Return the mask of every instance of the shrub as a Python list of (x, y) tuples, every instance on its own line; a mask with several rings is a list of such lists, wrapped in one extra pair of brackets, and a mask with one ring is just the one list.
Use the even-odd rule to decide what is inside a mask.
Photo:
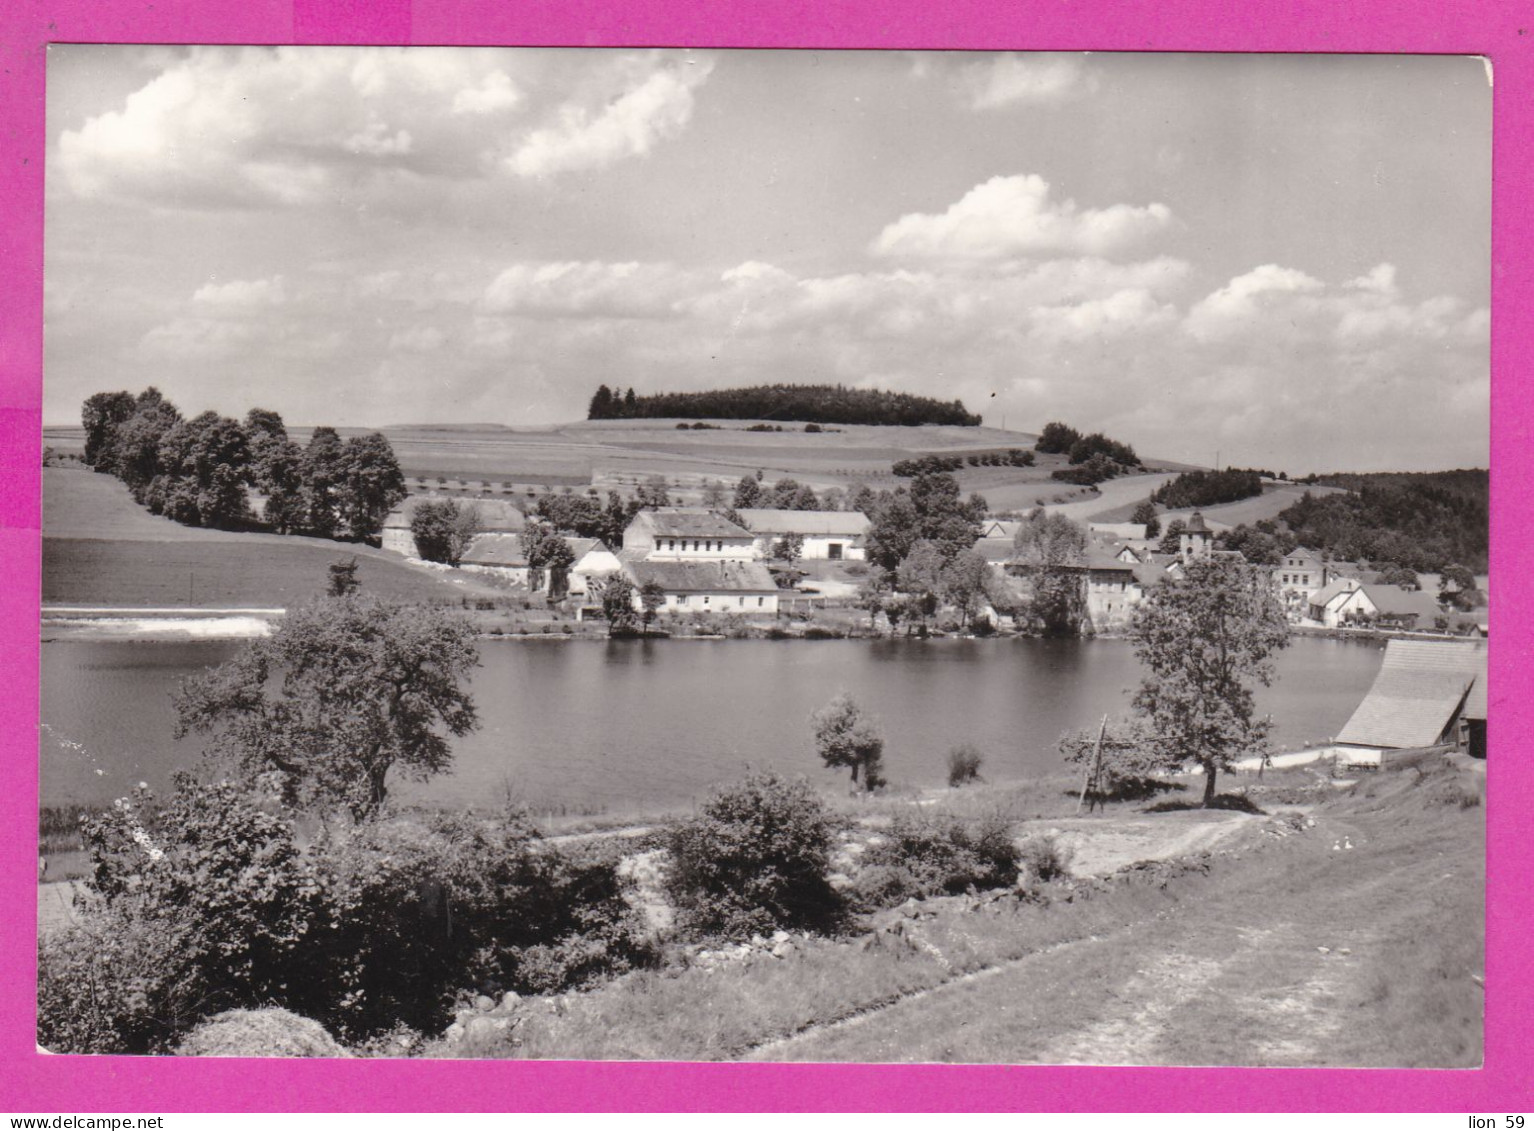
[(937, 818), (902, 816), (868, 848), (862, 859), (862, 868), (855, 882), (856, 901), (863, 910), (872, 910), (893, 905), (908, 899), (1015, 885), (1019, 872), (1019, 853), (1011, 835), (1011, 820), (999, 812), (968, 821), (954, 817)]
[(1047, 882), (1068, 877), (1071, 852), (1059, 844), (1054, 836), (1044, 835), (1031, 838), (1018, 847), (1018, 870), (1033, 880)]
[(825, 806), (802, 779), (786, 779), (771, 773), (759, 773), (716, 791), (695, 817), (674, 829), (669, 839), (671, 866), (666, 882), (688, 925), (698, 932), (740, 938), (781, 928), (830, 929), (840, 919), (841, 902), (828, 880), (833, 825)]
[(965, 743), (951, 749), (947, 755), (948, 773), (947, 778), (950, 788), (981, 780), (979, 771), (984, 757), (977, 747), (970, 743)]

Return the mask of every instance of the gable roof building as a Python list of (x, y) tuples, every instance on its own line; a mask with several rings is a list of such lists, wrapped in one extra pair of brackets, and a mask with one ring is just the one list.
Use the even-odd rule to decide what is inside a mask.
[(414, 557), (417, 553), (411, 528), (411, 522), (416, 509), (424, 502), (451, 499), (463, 506), (473, 506), (478, 516), (479, 529), (484, 532), (513, 533), (521, 531), (525, 526), (525, 515), (517, 508), (505, 500), (428, 494), (409, 496), (386, 517), (381, 536), (381, 544), (384, 549)]
[(1468, 694), (1476, 680), (1484, 680), (1486, 654), (1484, 646), (1476, 642), (1412, 640), (1388, 640), (1381, 669), (1369, 691), (1337, 737), (1338, 744), (1383, 749), (1410, 749), (1434, 746), (1450, 738), (1466, 706)]
[(623, 550), (632, 556), (656, 559), (716, 561), (749, 561), (756, 557), (755, 539), (753, 534), (712, 509), (700, 507), (675, 507), (639, 511), (624, 532)]

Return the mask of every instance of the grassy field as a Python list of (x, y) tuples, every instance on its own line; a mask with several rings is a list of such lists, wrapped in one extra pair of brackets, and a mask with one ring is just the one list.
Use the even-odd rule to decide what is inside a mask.
[(42, 599), (45, 604), (75, 604), (132, 607), (287, 607), (323, 592), (331, 563), (356, 557), (362, 586), (380, 595), (418, 602), (458, 602), (461, 597), (504, 595), (467, 575), (450, 575), (406, 563), (397, 555), (365, 546), (318, 539), (210, 530), (184, 526), (151, 514), (135, 503), (117, 479), (80, 469), (50, 468), (44, 470)]
[[(1313, 806), (1309, 820), (1225, 814), (1241, 827), (1210, 854), (1137, 872), (1138, 879), (1058, 890), (1049, 902), (953, 897), (875, 917), (865, 935), (843, 940), (798, 938), (790, 955), (634, 973), (593, 991), (518, 1003), (427, 1048), (428, 1056), (1225, 1065), (1473, 1067), (1481, 1062), (1484, 977), (1484, 777), (1471, 767), (1431, 771), (1380, 775)], [(1285, 775), (1273, 775), (1250, 793), (1258, 801), (1296, 796)], [(1099, 819), (1110, 831), (1124, 810)]]

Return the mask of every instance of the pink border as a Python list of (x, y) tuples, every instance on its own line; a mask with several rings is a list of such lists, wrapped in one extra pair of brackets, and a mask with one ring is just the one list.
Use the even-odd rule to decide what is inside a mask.
[(39, 1056), (33, 1045), (37, 674), (44, 46), (48, 41), (766, 46), (1480, 53), (1495, 66), (1493, 570), (1500, 579), (1529, 577), (1534, 550), (1518, 519), (1534, 501), (1534, 403), (1517, 375), (1533, 361), (1530, 212), (1509, 187), (1533, 183), (1534, 15), (1518, 28), (1514, 5), (1490, 0), (1371, 0), (1303, 5), (1267, 0), (1080, 0), (1070, 3), (996, 4), (990, 0), (874, 0), (793, 5), (754, 0), (724, 7), (653, 0), (570, 0), (561, 4), (508, 4), (501, 0), (281, 0), (9, 0), (0, 7), (0, 155), (0, 484), (0, 684), (7, 692), (0, 719), (6, 756), (0, 764), (0, 886), (11, 909), (0, 929), (0, 1106), (10, 1111), (447, 1110), (1219, 1110), (1516, 1112), (1533, 1108), (1526, 1050), (1534, 1041), (1528, 990), (1534, 951), (1525, 932), (1534, 890), (1517, 864), (1532, 831), (1534, 775), (1508, 736), (1529, 733), (1530, 699), (1523, 641), (1534, 622), (1517, 586), (1499, 583), (1492, 676), (1499, 752), (1490, 769), (1490, 890), (1486, 1067), (1474, 1072), (1087, 1069), (539, 1063), (296, 1062), (97, 1059)]

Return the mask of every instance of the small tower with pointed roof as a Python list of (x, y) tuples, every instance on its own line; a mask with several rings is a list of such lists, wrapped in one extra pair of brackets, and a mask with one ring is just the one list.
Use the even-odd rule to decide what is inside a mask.
[(1200, 511), (1195, 511), (1180, 536), (1179, 541), (1179, 554), (1183, 562), (1188, 562), (1196, 558), (1208, 558), (1212, 548), (1212, 535)]

